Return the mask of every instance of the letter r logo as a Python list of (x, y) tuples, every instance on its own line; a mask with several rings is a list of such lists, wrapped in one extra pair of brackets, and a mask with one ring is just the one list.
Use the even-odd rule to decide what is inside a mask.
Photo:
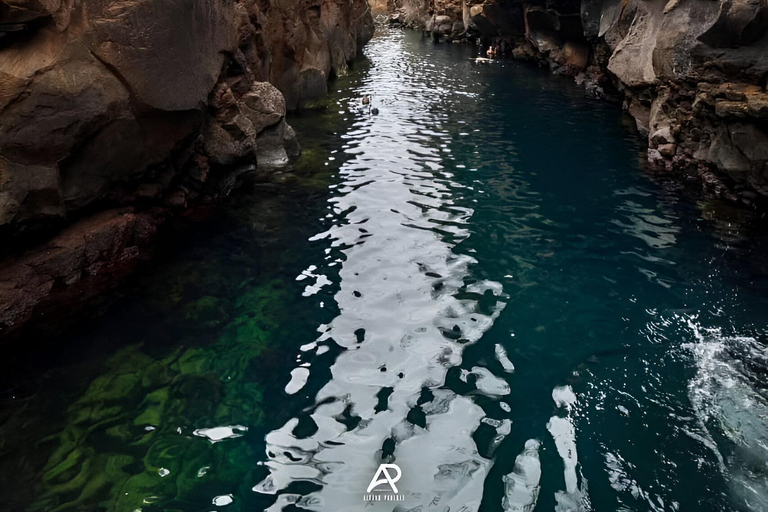
[[(401, 469), (395, 464), (381, 464), (372, 479), (368, 487), (366, 492), (369, 493), (376, 487), (382, 484), (389, 484), (390, 487), (393, 493), (397, 494), (398, 490), (395, 484), (401, 477)], [(388, 469), (392, 469), (396, 472), (394, 478), (389, 473)], [(383, 473), (384, 478), (379, 479), (379, 476)]]

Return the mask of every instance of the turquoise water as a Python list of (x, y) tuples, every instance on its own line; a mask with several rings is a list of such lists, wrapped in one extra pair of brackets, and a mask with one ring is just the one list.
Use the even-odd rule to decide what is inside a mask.
[[(372, 510), (471, 511), (768, 510), (768, 440), (765, 233), (750, 214), (698, 197), (676, 179), (644, 172), (644, 145), (618, 106), (589, 100), (571, 80), (515, 63), (476, 64), (472, 47), (432, 43), (415, 32), (381, 31), (349, 75), (338, 79), (326, 108), (292, 118), (305, 150), (296, 170), (237, 198), (185, 236), (185, 243), (98, 308), (99, 316), (53, 338), (8, 346), (0, 382), (0, 496), (3, 510), (135, 511)], [(382, 461), (400, 466), (402, 503), (362, 502), (367, 486)], [(377, 116), (361, 100), (369, 95)]]

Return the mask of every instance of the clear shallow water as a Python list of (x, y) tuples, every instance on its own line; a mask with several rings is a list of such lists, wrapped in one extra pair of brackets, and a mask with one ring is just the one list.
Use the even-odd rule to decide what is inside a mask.
[[(278, 510), (362, 510), (364, 491), (381, 461), (401, 466), (404, 503), (368, 505), (371, 510), (535, 510), (692, 510), (765, 510), (768, 467), (765, 235), (752, 227), (756, 220), (713, 203), (692, 201), (681, 187), (642, 173), (643, 147), (616, 106), (587, 100), (571, 81), (514, 63), (474, 65), (471, 47), (433, 44), (414, 33), (379, 33), (352, 74), (340, 79), (327, 109), (292, 119), (306, 150), (294, 175), (236, 200), (211, 220), (177, 254), (121, 292), (98, 319), (49, 341), (8, 348), (0, 391), (0, 495), (4, 510), (227, 511)], [(368, 94), (380, 113), (373, 117), (361, 100)]]

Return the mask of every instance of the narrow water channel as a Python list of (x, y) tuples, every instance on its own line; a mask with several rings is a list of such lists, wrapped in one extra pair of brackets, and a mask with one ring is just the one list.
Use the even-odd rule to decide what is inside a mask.
[[(617, 105), (589, 100), (572, 81), (517, 63), (475, 64), (473, 47), (434, 43), (415, 32), (381, 30), (349, 75), (338, 79), (325, 109), (305, 112), (291, 120), (305, 149), (294, 174), (235, 199), (174, 255), (124, 289), (88, 324), (47, 341), (10, 347), (0, 381), (0, 509), (14, 511), (253, 511), (257, 510), (538, 511), (768, 511), (768, 428), (766, 322), (768, 290), (765, 235), (751, 230), (749, 217), (706, 202), (643, 170), (644, 146)], [(366, 489), (381, 462), (398, 464), (400, 503), (363, 502)]]

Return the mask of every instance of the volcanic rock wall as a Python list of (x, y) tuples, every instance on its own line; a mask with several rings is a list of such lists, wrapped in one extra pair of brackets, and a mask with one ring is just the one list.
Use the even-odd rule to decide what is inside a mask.
[[(286, 108), (296, 108), (301, 102), (323, 96), (328, 78), (345, 70), (349, 61), (372, 35), (372, 20), (365, 0), (293, 0), (273, 4), (267, 0), (5, 0), (0, 7), (0, 226), (25, 224), (32, 220), (64, 216), (114, 192), (116, 185), (143, 181), (149, 169), (153, 175), (139, 194), (161, 194), (182, 170), (202, 177), (212, 165), (254, 160), (258, 134), (281, 123)], [(171, 155), (179, 156), (173, 165), (160, 169)], [(196, 146), (189, 138), (205, 134)], [(171, 192), (170, 200), (178, 200), (178, 192)], [(136, 189), (119, 191), (126, 196)]]
[(594, 96), (618, 95), (635, 118), (641, 132), (648, 137), (650, 164), (655, 168), (697, 174), (710, 189), (730, 199), (753, 205), (768, 196), (768, 13), (767, 0), (421, 0), (390, 0), (391, 21), (430, 31), (435, 37), (478, 40), (485, 44), (499, 44), (506, 55), (548, 64), (554, 72), (573, 75)]
[[(373, 20), (365, 0), (0, 0), (0, 255), (16, 254), (0, 263), (0, 333), (32, 316), (37, 301), (20, 311), (17, 297), (47, 297), (48, 291), (67, 288), (128, 265), (145, 251), (147, 238), (163, 209), (185, 207), (188, 203), (226, 194), (232, 188), (231, 169), (267, 169), (286, 164), (299, 150), (293, 131), (284, 121), (286, 111), (325, 95), (329, 78), (345, 72), (350, 61), (373, 34)], [(39, 250), (51, 253), (64, 246), (70, 253), (63, 265), (38, 260), (38, 254), (18, 254), (33, 233), (43, 244)], [(46, 273), (38, 279), (21, 279), (30, 260)], [(78, 219), (83, 223), (55, 236), (56, 232)], [(99, 214), (111, 209), (117, 214)]]

